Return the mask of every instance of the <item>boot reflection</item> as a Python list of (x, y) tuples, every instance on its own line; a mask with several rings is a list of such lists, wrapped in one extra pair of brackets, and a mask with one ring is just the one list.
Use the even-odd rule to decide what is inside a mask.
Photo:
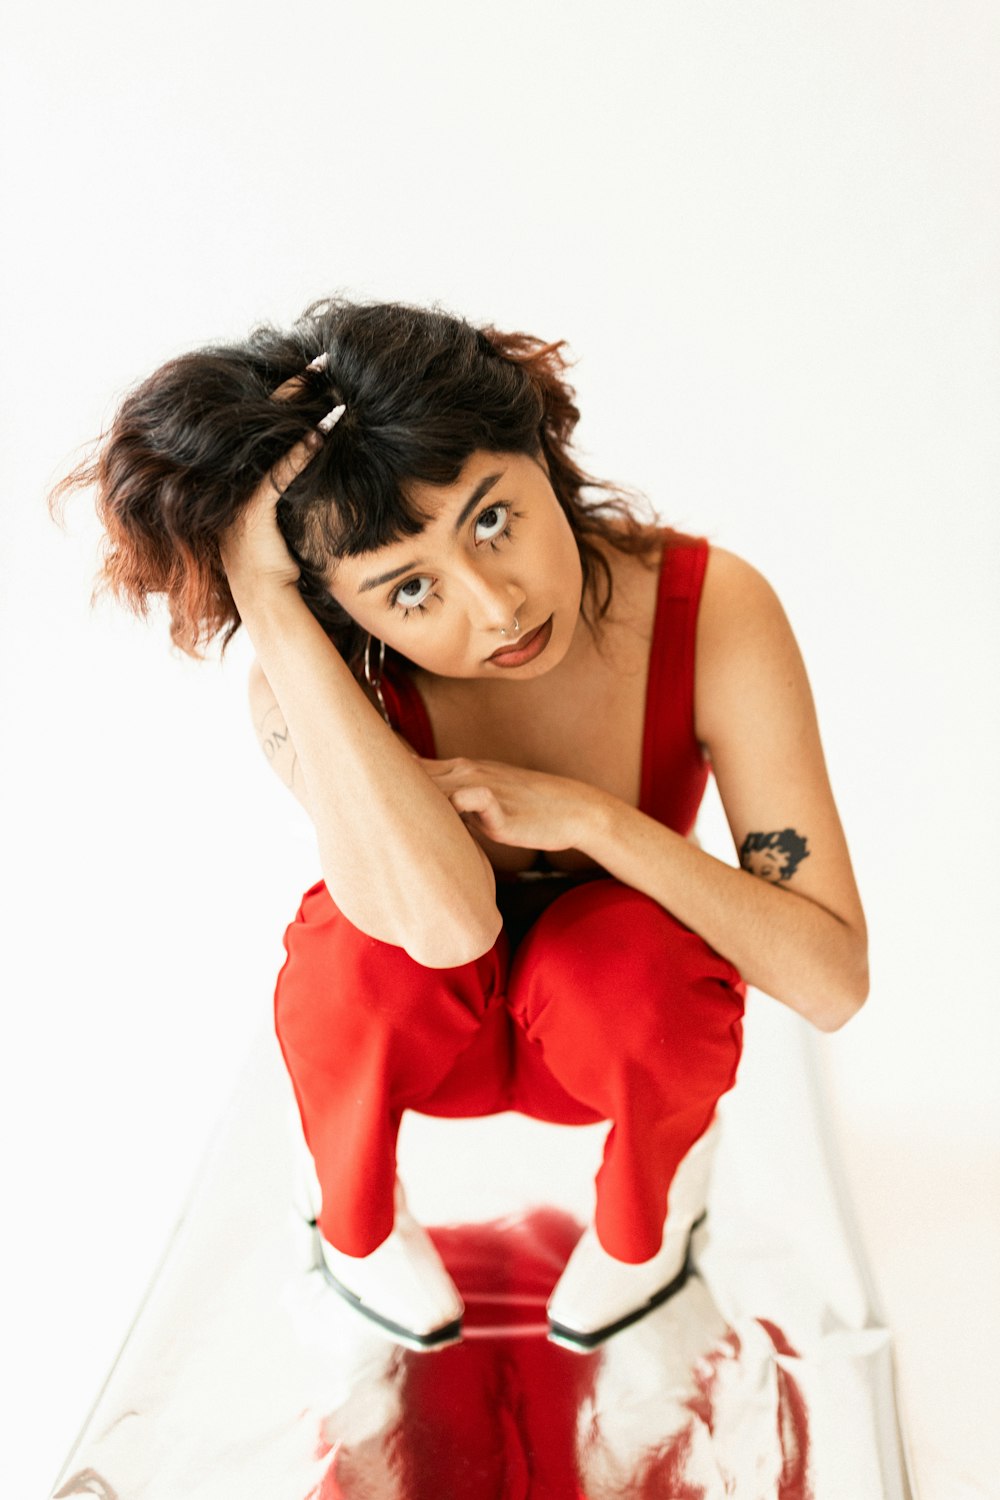
[(691, 1494), (806, 1496), (809, 1427), (803, 1401), (777, 1356), (794, 1355), (778, 1329), (758, 1321), (739, 1335), (729, 1327), (697, 1272), (664, 1304), (587, 1355), (561, 1349), (547, 1339), (546, 1303), (580, 1234), (580, 1224), (557, 1210), (538, 1210), (529, 1216), (429, 1231), (465, 1302), (464, 1343), (438, 1351), (416, 1353), (394, 1346), (332, 1294), (316, 1266), (285, 1301), (329, 1372), (328, 1397), (317, 1437), (319, 1456), (330, 1455), (327, 1473), (310, 1500), (365, 1496), (397, 1500), (466, 1500), (607, 1500)]
[(498, 1500), (507, 1496), (580, 1497), (576, 1452), (577, 1415), (591, 1390), (594, 1359), (561, 1351), (547, 1340), (546, 1302), (580, 1232), (580, 1225), (565, 1213), (542, 1209), (529, 1217), (429, 1231), (465, 1303), (462, 1344), (431, 1352), (414, 1352), (394, 1345), (343, 1303), (322, 1280), (317, 1249), (315, 1268), (286, 1289), (285, 1303), (299, 1334), (318, 1354), (325, 1345), (332, 1397), (317, 1434), (321, 1452), (330, 1454), (330, 1466), (316, 1496), (370, 1497)]
[(578, 1462), (582, 1492), (591, 1500), (652, 1500), (667, 1496), (724, 1496), (755, 1500), (772, 1495), (783, 1500), (808, 1500), (813, 1492), (808, 1482), (809, 1434), (805, 1407), (790, 1376), (780, 1368), (776, 1353), (793, 1353), (776, 1328), (756, 1322), (742, 1337), (725, 1321), (703, 1280), (694, 1273), (672, 1300), (606, 1343), (592, 1396), (581, 1407), (578, 1425)]

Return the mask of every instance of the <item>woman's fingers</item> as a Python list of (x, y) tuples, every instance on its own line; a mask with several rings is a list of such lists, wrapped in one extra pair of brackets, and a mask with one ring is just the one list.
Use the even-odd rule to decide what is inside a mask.
[[(260, 498), (278, 499), (308, 464), (324, 442), (321, 431), (314, 431), (287, 451), (272, 468), (262, 485)], [(324, 352), (311, 362), (304, 370), (286, 380), (273, 391), (271, 399), (282, 401), (293, 399), (308, 386), (308, 372), (325, 368), (328, 362), (328, 355)]]
[(304, 389), (307, 384), (307, 377), (305, 372), (301, 372), (286, 380), (272, 392), (271, 399), (282, 401), (292, 399)]
[(282, 400), (291, 399), (308, 385), (308, 372), (322, 370), (327, 367), (329, 359), (328, 352), (324, 351), (307, 365), (304, 370), (286, 380), (273, 391), (271, 399)]
[(323, 443), (323, 437), (317, 431), (295, 444), (275, 463), (264, 482), (262, 489), (272, 498), (281, 496), (297, 476), (309, 463)]
[(496, 806), (496, 800), (492, 791), (488, 788), (480, 786), (474, 787), (461, 787), (452, 792), (449, 799), (456, 810), (467, 814), (484, 814)]
[(263, 577), (293, 584), (300, 578), (300, 568), (291, 555), (276, 520), (277, 502), (314, 455), (323, 440), (320, 435), (311, 435), (297, 443), (282, 456), (258, 485), (237, 517), (220, 539), (220, 556), (232, 588), (243, 578), (259, 583)]
[[(220, 559), (233, 589), (249, 580), (250, 586), (258, 586), (263, 578), (283, 583), (296, 583), (302, 572), (291, 554), (278, 525), (276, 515), (277, 503), (323, 445), (323, 431), (315, 429), (284, 452), (257, 485), (243, 509), (219, 539)], [(282, 383), (271, 394), (272, 400), (287, 401), (303, 393), (309, 386), (309, 372), (324, 368), (328, 359), (322, 354), (302, 371)]]

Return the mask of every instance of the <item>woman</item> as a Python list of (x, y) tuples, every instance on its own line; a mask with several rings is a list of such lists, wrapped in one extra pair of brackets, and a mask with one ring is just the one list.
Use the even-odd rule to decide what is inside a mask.
[[(97, 455), (60, 485), (94, 484), (109, 539), (103, 576), (120, 597), (143, 613), (149, 593), (167, 594), (173, 640), (191, 654), (221, 630), (224, 648), (242, 622), (257, 652), (248, 692), (264, 753), (314, 822), (322, 872), (289, 927), (276, 993), (276, 1027), (323, 1197), (318, 1222), (327, 1276), (342, 1294), (403, 1344), (432, 1349), (460, 1337), (463, 1303), (425, 1232), (409, 1215), (394, 1166), (402, 1110), (460, 1117), (512, 1109), (562, 1123), (610, 1121), (594, 1216), (549, 1301), (550, 1336), (586, 1350), (661, 1302), (684, 1279), (691, 1230), (703, 1214), (717, 1100), (735, 1082), (747, 983), (832, 1032), (862, 1006), (868, 991), (866, 925), (828, 778), (806, 672), (780, 603), (762, 575), (733, 553), (637, 517), (633, 505), (578, 469), (568, 447), (578, 416), (558, 344), (472, 325), (436, 309), (332, 299), (312, 305), (290, 332), (259, 327), (244, 344), (203, 350), (167, 363), (125, 400)], [(711, 765), (741, 861), (736, 869), (703, 852), (689, 837)]]

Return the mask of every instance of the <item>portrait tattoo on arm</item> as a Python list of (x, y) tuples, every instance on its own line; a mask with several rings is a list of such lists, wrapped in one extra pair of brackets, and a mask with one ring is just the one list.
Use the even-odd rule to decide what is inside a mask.
[(787, 828), (780, 831), (749, 833), (743, 843), (739, 855), (742, 868), (775, 884), (787, 883), (803, 859), (808, 857), (807, 840), (793, 829)]

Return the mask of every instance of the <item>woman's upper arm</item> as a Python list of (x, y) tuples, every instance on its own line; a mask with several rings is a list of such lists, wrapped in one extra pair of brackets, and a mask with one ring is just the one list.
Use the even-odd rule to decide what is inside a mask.
[(813, 698), (802, 656), (782, 606), (770, 584), (752, 565), (726, 550), (711, 546), (703, 586), (696, 637), (695, 731), (709, 753), (718, 789), (742, 867), (821, 906), (853, 930), (866, 950), (867, 930), (846, 841), (828, 777)]

